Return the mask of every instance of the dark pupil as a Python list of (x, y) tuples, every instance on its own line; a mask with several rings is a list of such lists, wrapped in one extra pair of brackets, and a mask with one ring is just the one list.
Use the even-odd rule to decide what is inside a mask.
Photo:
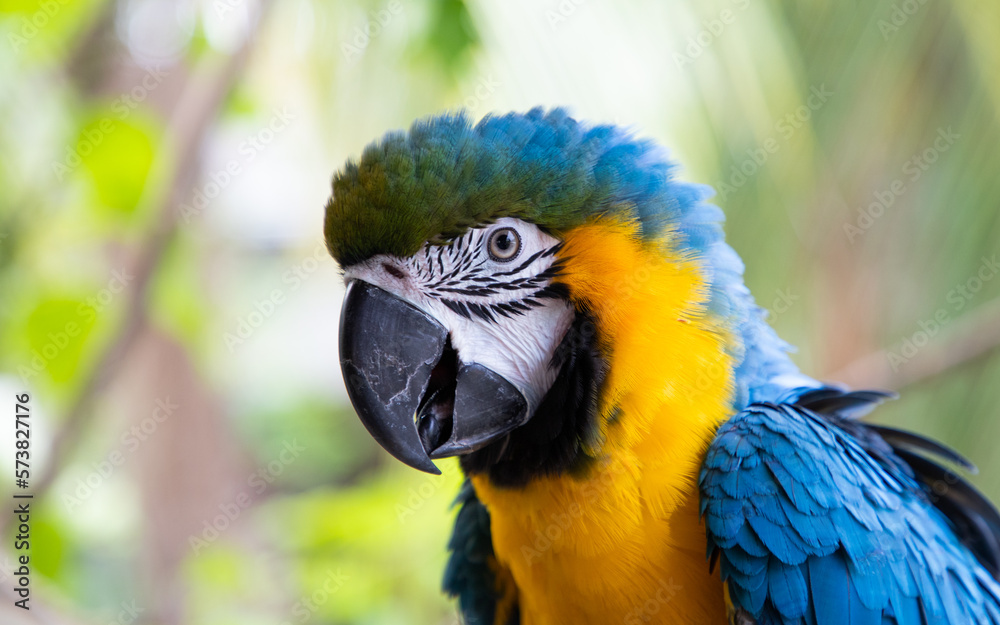
[(508, 233), (500, 233), (495, 242), (498, 250), (502, 252), (507, 252), (511, 247), (513, 243), (511, 238)]

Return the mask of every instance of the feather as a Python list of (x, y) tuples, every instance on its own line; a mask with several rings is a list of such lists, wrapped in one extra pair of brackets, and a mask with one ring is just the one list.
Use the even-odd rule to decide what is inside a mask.
[(726, 562), (731, 566), (747, 577), (755, 577), (760, 575), (764, 572), (768, 565), (769, 561), (769, 557), (755, 557), (748, 554), (739, 547), (734, 547), (726, 550), (725, 554)]
[(939, 465), (916, 454), (900, 449), (896, 453), (913, 468), (919, 481), (927, 487), (929, 495), (941, 511), (954, 523), (958, 537), (983, 563), (995, 578), (1000, 578), (1000, 515), (990, 502), (967, 482)]
[(843, 553), (838, 553), (824, 558), (812, 557), (808, 561), (811, 595), (814, 613), (818, 625), (843, 625), (848, 622), (851, 589), (851, 580)]
[(809, 549), (804, 542), (793, 533), (780, 526), (774, 524), (760, 516), (750, 516), (748, 520), (749, 525), (774, 557), (787, 564), (799, 564), (805, 561)]
[(808, 604), (806, 583), (798, 566), (790, 566), (772, 558), (768, 570), (768, 589), (770, 602), (784, 618), (789, 619), (801, 618), (805, 614)]
[[(716, 541), (711, 520), (718, 515), (729, 537), (717, 541), (728, 580), (736, 591), (732, 600), (760, 622), (780, 624), (801, 623), (863, 625), (881, 623), (913, 625), (966, 623), (1000, 613), (1000, 587), (959, 540), (974, 535), (982, 536), (982, 550), (992, 545), (987, 537), (995, 537), (996, 512), (981, 495), (931, 461), (906, 450), (893, 447), (868, 426), (833, 413), (814, 412), (811, 408), (855, 410), (861, 403), (881, 401), (886, 394), (861, 392), (841, 402), (837, 390), (804, 390), (807, 406), (759, 404), (751, 407), (721, 427), (716, 441), (729, 450), (757, 449), (736, 465), (716, 461), (702, 469), (699, 479), (710, 542)], [(921, 484), (950, 478), (949, 489), (931, 499)], [(762, 561), (767, 560), (767, 599), (758, 610)], [(741, 436), (754, 436), (761, 444), (740, 445)], [(746, 468), (751, 457), (763, 460)], [(727, 466), (740, 475), (724, 475)], [(913, 445), (926, 452), (937, 448)], [(734, 534), (739, 517), (745, 521)], [(897, 437), (894, 442), (912, 439)]]
[(918, 451), (922, 451), (932, 455), (939, 456), (964, 468), (973, 473), (977, 472), (975, 465), (952, 449), (934, 440), (909, 432), (885, 426), (869, 425), (868, 427), (875, 432), (894, 448), (907, 448)]
[(796, 405), (821, 414), (834, 414), (843, 419), (857, 419), (867, 414), (879, 404), (888, 399), (895, 399), (898, 395), (890, 392), (867, 390), (847, 392), (831, 388), (824, 388), (817, 391), (811, 391), (804, 394), (795, 401)]

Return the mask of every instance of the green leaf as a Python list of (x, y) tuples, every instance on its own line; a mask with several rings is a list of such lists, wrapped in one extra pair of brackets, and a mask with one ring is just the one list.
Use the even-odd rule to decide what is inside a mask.
[(92, 304), (84, 300), (51, 298), (41, 301), (28, 317), (26, 328), (30, 350), (26, 367), (34, 374), (45, 372), (54, 383), (61, 384), (72, 380), (78, 372), (84, 345), (94, 326), (97, 314)]
[(47, 514), (44, 508), (39, 510), (32, 510), (31, 527), (31, 562), (35, 571), (51, 579), (57, 579), (60, 575), (64, 559), (65, 546), (63, 537), (57, 524), (57, 519)]
[(479, 37), (464, 1), (460, 0), (437, 0), (434, 4), (432, 21), (428, 38), (431, 50), (438, 56), (445, 66), (453, 71), (465, 61), (467, 53), (479, 44)]
[[(75, 149), (82, 158), (83, 166), (92, 179), (99, 202), (113, 214), (127, 216), (133, 214), (143, 194), (154, 158), (155, 146), (149, 129), (131, 119), (117, 119), (109, 114), (90, 121), (81, 129)], [(129, 109), (121, 109), (123, 115)]]
[(75, 41), (88, 29), (107, 0), (1, 0), (0, 5), (0, 31), (2, 38), (0, 45), (6, 46), (16, 57), (32, 60), (63, 56), (72, 49)]

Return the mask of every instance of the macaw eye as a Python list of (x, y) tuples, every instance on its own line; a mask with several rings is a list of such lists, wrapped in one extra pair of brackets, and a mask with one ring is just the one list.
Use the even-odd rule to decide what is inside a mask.
[(521, 240), (519, 235), (515, 229), (508, 227), (502, 227), (490, 234), (487, 244), (488, 253), (494, 261), (503, 262), (508, 262), (514, 259), (519, 253), (521, 249)]

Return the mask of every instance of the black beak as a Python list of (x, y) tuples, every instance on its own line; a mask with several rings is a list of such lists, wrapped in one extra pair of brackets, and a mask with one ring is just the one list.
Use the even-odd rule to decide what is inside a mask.
[(397, 459), (415, 468), (434, 474), (441, 473), (431, 460), (470, 452), (482, 447), (527, 421), (527, 403), (519, 391), (506, 379), (480, 364), (460, 364), (457, 353), (451, 346), (447, 329), (431, 316), (388, 292), (363, 281), (355, 280), (349, 284), (342, 311), (340, 327), (340, 357), (342, 370), (350, 399), (362, 422), (378, 443)]

